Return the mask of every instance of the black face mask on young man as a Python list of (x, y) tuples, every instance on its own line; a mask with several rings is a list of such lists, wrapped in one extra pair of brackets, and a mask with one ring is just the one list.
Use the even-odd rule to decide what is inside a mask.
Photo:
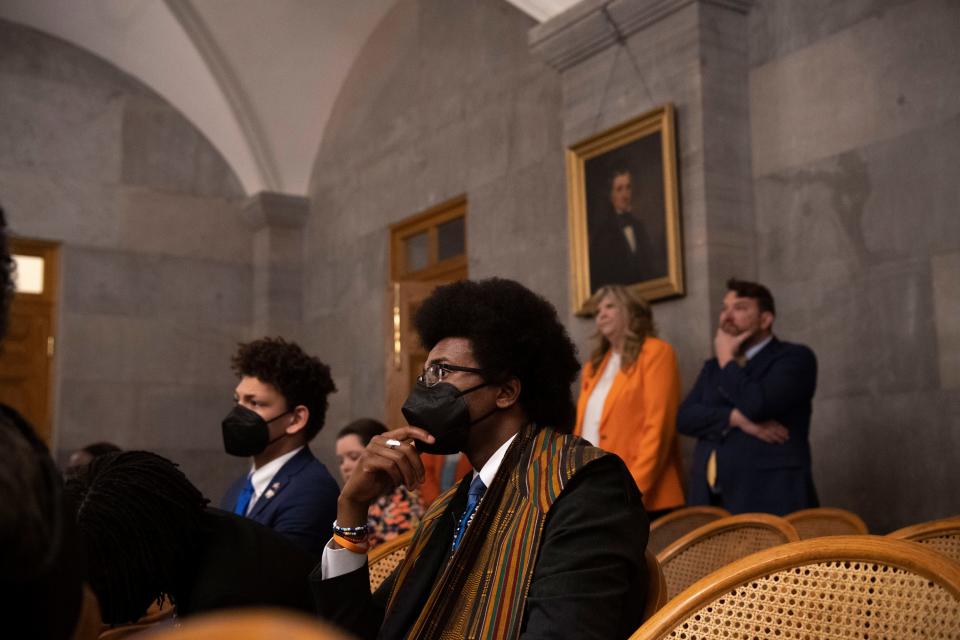
[(471, 421), (468, 406), (463, 396), (493, 383), (485, 382), (462, 391), (449, 382), (440, 382), (430, 388), (417, 382), (401, 409), (409, 425), (422, 428), (435, 437), (433, 445), (418, 441), (415, 447), (421, 452), (442, 455), (456, 453), (464, 450), (467, 442), (469, 428), (497, 411), (497, 407), (479, 418)]
[(288, 410), (276, 416), (268, 421), (263, 419), (259, 414), (237, 403), (222, 421), (222, 433), (225, 451), (229, 454), (240, 457), (247, 457), (256, 455), (263, 452), (269, 445), (289, 434), (285, 432), (273, 440), (269, 438), (269, 423), (289, 414), (293, 410)]

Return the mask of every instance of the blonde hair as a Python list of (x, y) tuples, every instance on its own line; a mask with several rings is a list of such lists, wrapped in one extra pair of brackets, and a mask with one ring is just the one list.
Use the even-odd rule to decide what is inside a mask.
[[(621, 356), (621, 370), (625, 371), (631, 367), (639, 356), (646, 337), (657, 335), (651, 306), (646, 300), (626, 287), (619, 285), (606, 285), (599, 288), (588, 302), (595, 310), (605, 297), (609, 296), (616, 301), (625, 315), (626, 325), (623, 348)], [(590, 362), (595, 372), (611, 347), (611, 342), (598, 331), (593, 336), (596, 346), (591, 355)]]

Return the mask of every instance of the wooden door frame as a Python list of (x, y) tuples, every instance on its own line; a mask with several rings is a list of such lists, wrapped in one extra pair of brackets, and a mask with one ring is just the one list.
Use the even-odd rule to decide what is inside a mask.
[(27, 307), (45, 308), (49, 314), (49, 333), (46, 346), (48, 355), (46, 407), (46, 424), (33, 425), (50, 448), (54, 448), (56, 437), (57, 375), (59, 322), (60, 253), (62, 244), (58, 242), (19, 237), (11, 235), (8, 239), (8, 250), (11, 256), (16, 255), (41, 257), (44, 261), (43, 290), (40, 294), (16, 292), (11, 302), (11, 306), (21, 304)]
[[(411, 318), (404, 318), (401, 290), (405, 283), (419, 283), (436, 286), (468, 278), (467, 199), (461, 195), (401, 221), (390, 226), (389, 258), (390, 270), (386, 299), (387, 318), (385, 323), (386, 367), (384, 372), (385, 392), (385, 420), (389, 426), (394, 417), (391, 411), (397, 400), (397, 391), (393, 387), (397, 373), (406, 369), (405, 359), (409, 358), (410, 350), (403, 344)], [(464, 254), (440, 261), (438, 257), (438, 226), (459, 217), (464, 218)], [(412, 272), (406, 270), (406, 238), (424, 232), (428, 233), (428, 266)]]

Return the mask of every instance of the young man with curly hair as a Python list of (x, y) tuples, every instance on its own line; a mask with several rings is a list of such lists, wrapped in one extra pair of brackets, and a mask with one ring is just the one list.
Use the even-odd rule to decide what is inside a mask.
[[(463, 281), (438, 288), (419, 308), (413, 321), (423, 345), (429, 352), (426, 366), (402, 409), (409, 425), (372, 438), (339, 498), (334, 534), (312, 576), (316, 606), (321, 614), (363, 638), (626, 638), (639, 626), (646, 590), (644, 555), (649, 528), (638, 489), (623, 461), (570, 434), (576, 414), (570, 389), (579, 369), (574, 347), (551, 304), (518, 283), (502, 279)], [(431, 504), (412, 539), (405, 560), (374, 594), (370, 594), (366, 560), (368, 507), (376, 498), (399, 484), (415, 489), (425, 476), (418, 452), (445, 453), (464, 452), (474, 469)]]
[(274, 529), (308, 551), (319, 554), (330, 535), (339, 492), (338, 485), (324, 465), (313, 456), (307, 445), (323, 426), (328, 403), (327, 396), (335, 390), (329, 367), (316, 358), (308, 355), (296, 344), (287, 342), (281, 338), (263, 338), (240, 346), (232, 361), (233, 370), (240, 379), (234, 394), (237, 404), (223, 420), (222, 431), (225, 450), (228, 454), (252, 458), (251, 470), (231, 486), (221, 502), (221, 508), (252, 519)]

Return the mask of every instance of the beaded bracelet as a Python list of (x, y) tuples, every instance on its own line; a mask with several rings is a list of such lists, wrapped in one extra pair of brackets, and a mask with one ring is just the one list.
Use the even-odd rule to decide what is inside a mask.
[(370, 545), (364, 544), (358, 544), (347, 539), (337, 534), (333, 534), (333, 539), (338, 545), (352, 552), (366, 554)]
[(347, 538), (364, 539), (369, 535), (369, 524), (364, 524), (357, 527), (341, 527), (335, 519), (332, 526), (333, 533)]

